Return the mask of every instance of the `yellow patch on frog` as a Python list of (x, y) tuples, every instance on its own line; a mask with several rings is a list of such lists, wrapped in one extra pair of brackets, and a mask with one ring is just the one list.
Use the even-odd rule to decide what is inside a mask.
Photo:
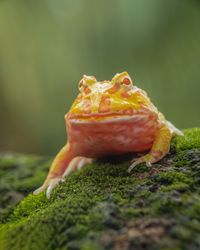
[[(75, 100), (69, 112), (72, 115), (84, 115), (89, 113), (95, 117), (99, 112), (102, 116), (98, 119), (105, 119), (102, 115), (104, 113), (108, 116), (108, 113), (112, 114), (129, 110), (139, 111), (143, 107), (150, 107), (151, 103), (145, 92), (141, 90), (135, 86), (133, 86), (132, 81), (130, 77), (127, 72), (123, 72), (123, 73), (115, 75), (111, 81), (102, 81), (98, 82), (95, 77), (90, 77), (84, 75), (79, 84), (79, 88), (81, 92), (78, 99)], [(90, 102), (90, 112), (85, 108), (86, 102), (88, 105), (88, 99)], [(131, 114), (131, 112), (128, 113)]]

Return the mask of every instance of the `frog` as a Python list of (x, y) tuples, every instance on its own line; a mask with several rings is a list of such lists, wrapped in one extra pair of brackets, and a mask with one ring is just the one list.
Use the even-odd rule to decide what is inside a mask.
[(136, 153), (141, 156), (133, 159), (128, 169), (129, 174), (138, 164), (144, 163), (148, 167), (164, 158), (169, 151), (172, 138), (176, 135), (183, 136), (183, 132), (170, 123), (151, 101), (146, 92), (136, 86), (127, 72), (124, 72), (115, 74), (111, 81), (107, 80), (99, 81), (93, 76), (83, 75), (78, 85), (79, 89), (79, 93), (65, 117), (67, 135), (68, 140), (58, 153), (52, 162), (49, 172), (42, 186), (35, 190), (34, 195), (45, 191), (47, 198), (50, 198), (52, 191), (60, 182), (65, 180), (73, 171), (82, 169), (82, 167), (93, 162), (96, 159), (111, 155), (121, 155), (131, 153)]

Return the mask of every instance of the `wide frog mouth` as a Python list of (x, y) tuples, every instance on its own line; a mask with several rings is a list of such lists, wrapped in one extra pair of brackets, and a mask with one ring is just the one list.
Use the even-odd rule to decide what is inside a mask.
[(91, 124), (98, 123), (108, 123), (133, 120), (138, 120), (143, 119), (148, 117), (146, 116), (155, 116), (155, 113), (153, 113), (145, 109), (141, 110), (127, 110), (116, 112), (100, 113), (80, 114), (75, 114), (67, 113), (65, 117), (66, 121), (72, 124), (93, 123)]

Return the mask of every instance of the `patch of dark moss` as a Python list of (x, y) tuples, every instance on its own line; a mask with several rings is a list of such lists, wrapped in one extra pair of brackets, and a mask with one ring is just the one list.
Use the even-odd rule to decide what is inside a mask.
[[(49, 161), (42, 158), (32, 158), (20, 162), (20, 157), (27, 159), (26, 156), (11, 156), (13, 160), (6, 160), (5, 166), (0, 169), (0, 175), (5, 177), (0, 190), (1, 194), (6, 191), (3, 204), (9, 204), (12, 208), (2, 205), (3, 217), (0, 226), (0, 249), (23, 249), (39, 249), (81, 249), (85, 250), (92, 249), (164, 249), (200, 249), (200, 219), (199, 215), (200, 204), (200, 129), (185, 129), (185, 137), (178, 137), (173, 140), (171, 151), (163, 160), (149, 168), (141, 164), (130, 174), (126, 171), (130, 163), (128, 156), (119, 158), (119, 164), (115, 158), (100, 160), (84, 167), (81, 171), (72, 174), (65, 182), (60, 184), (53, 192), (51, 197), (48, 201), (43, 193), (37, 196), (29, 195), (17, 205), (21, 197), (17, 199), (18, 195), (26, 195), (27, 190), (31, 191), (41, 184), (48, 169)], [(16, 177), (10, 176), (13, 170)], [(26, 166), (26, 172), (22, 173)]]
[(14, 154), (9, 153), (0, 155), (0, 222), (5, 220), (6, 217), (23, 198), (29, 193), (38, 187), (44, 178), (49, 167), (49, 162), (47, 157), (43, 157), (28, 155)]

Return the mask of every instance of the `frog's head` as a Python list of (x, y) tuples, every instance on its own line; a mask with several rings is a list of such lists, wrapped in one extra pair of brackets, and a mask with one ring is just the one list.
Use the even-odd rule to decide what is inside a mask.
[(117, 74), (113, 77), (111, 81), (106, 80), (104, 81), (97, 81), (94, 76), (90, 76), (84, 75), (79, 84), (79, 89), (80, 93), (74, 102), (68, 114), (69, 118), (81, 120), (102, 120), (109, 119), (114, 117), (123, 116), (131, 116), (139, 111), (142, 105), (148, 101), (147, 98), (141, 90), (134, 86), (130, 76), (127, 72), (123, 72)]

